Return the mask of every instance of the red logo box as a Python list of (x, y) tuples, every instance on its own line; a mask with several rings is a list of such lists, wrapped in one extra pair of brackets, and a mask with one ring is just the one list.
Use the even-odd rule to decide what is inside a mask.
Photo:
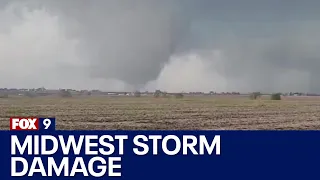
[(39, 130), (39, 118), (29, 117), (11, 117), (10, 120), (10, 130)]

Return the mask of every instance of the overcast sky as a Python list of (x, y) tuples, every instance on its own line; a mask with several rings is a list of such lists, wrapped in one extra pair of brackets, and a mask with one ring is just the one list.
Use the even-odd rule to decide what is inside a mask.
[(94, 89), (118, 91), (139, 89), (148, 90), (160, 89), (170, 91), (254, 91), (297, 91), (320, 92), (320, 1), (313, 0), (172, 0), (31, 0), (1, 0), (0, 8), (0, 87), (31, 88), (38, 87), (57, 88)]

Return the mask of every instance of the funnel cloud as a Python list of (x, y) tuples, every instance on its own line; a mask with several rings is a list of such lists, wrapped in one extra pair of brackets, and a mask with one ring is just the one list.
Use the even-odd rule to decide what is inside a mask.
[(114, 91), (151, 90), (159, 89), (172, 92), (189, 91), (238, 91), (242, 92), (255, 91), (273, 92), (292, 91), (320, 93), (320, 50), (320, 2), (311, 0), (300, 1), (288, 0), (264, 0), (260, 1), (248, 0), (235, 1), (227, 0), (122, 0), (94, 0), (90, 1), (82, 0), (2, 0), (0, 6), (0, 88), (35, 88), (39, 87), (54, 88), (95, 89)]

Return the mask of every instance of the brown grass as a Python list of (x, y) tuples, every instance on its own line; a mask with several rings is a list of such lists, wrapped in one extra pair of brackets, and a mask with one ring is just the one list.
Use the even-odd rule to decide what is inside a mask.
[(147, 130), (160, 129), (320, 129), (320, 98), (289, 98), (287, 97), (280, 101), (273, 101), (263, 98), (256, 100), (251, 100), (247, 97), (235, 96), (223, 96), (219, 97), (185, 97), (182, 99), (171, 98), (135, 97), (94, 97), (50, 98), (46, 97), (30, 98), (19, 97), (4, 99), (0, 99), (0, 129), (8, 129), (9, 125), (9, 117), (14, 116), (55, 116), (57, 119), (57, 129), (143, 129)]

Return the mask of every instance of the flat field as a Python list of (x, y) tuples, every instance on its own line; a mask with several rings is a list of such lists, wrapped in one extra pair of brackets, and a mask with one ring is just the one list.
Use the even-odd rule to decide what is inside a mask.
[(73, 130), (78, 129), (101, 129), (152, 130), (156, 129), (171, 130), (183, 129), (194, 130), (204, 129), (202, 130), (215, 129), (221, 130), (230, 129), (249, 129), (253, 130), (258, 129), (320, 129), (320, 97), (285, 97), (280, 101), (274, 101), (263, 99), (255, 100), (251, 100), (247, 97), (237, 96), (184, 97), (183, 99), (169, 98), (139, 97), (90, 97), (83, 97), (62, 98), (54, 97), (40, 97), (34, 98), (20, 97), (4, 98), (0, 99), (0, 129), (9, 129), (9, 117), (16, 116), (53, 116), (57, 118), (57, 129)]

